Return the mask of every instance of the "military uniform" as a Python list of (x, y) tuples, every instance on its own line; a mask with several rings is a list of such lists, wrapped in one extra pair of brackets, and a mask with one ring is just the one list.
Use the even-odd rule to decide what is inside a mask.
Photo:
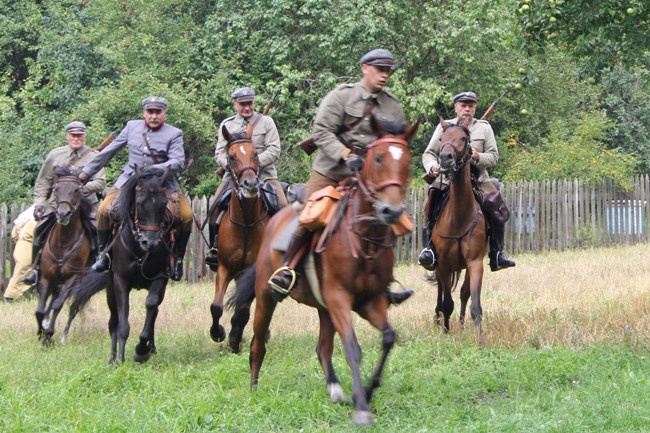
[[(192, 227), (193, 217), (190, 203), (187, 197), (179, 193), (177, 175), (184, 166), (185, 156), (182, 130), (163, 122), (160, 126), (154, 129), (150, 128), (143, 119), (128, 121), (118, 136), (86, 165), (82, 171), (83, 178), (91, 176), (106, 165), (118, 151), (128, 145), (128, 162), (122, 169), (121, 174), (102, 202), (99, 207), (97, 228), (101, 249), (107, 245), (110, 234), (110, 220), (109, 215), (119, 203), (115, 202), (119, 190), (135, 172), (135, 168), (154, 165), (169, 170), (170, 174), (166, 182), (168, 209), (179, 223), (179, 234), (176, 245), (178, 255), (172, 279), (179, 280), (182, 276), (182, 261)], [(158, 97), (147, 97), (142, 102), (143, 108), (164, 111), (167, 107), (167, 101)], [(104, 254), (92, 267), (97, 271), (106, 270), (110, 263)]]
[[(78, 150), (72, 150), (70, 146), (66, 145), (54, 149), (48, 154), (35, 182), (33, 196), (36, 207), (40, 205), (50, 209), (55, 207), (51, 192), (52, 187), (55, 177), (54, 168), (60, 166), (67, 166), (74, 170), (82, 168), (90, 162), (98, 152), (84, 145)], [(94, 174), (82, 188), (82, 194), (93, 206), (94, 214), (97, 210), (98, 201), (97, 194), (103, 192), (106, 187), (105, 173), (102, 168)]]
[[(320, 149), (313, 162), (311, 175), (307, 185), (306, 197), (319, 190), (328, 186), (336, 186), (340, 181), (354, 174), (349, 165), (354, 157), (356, 169), (362, 165), (362, 160), (355, 155), (363, 155), (367, 146), (377, 139), (372, 130), (370, 123), (371, 114), (379, 121), (403, 124), (405, 117), (402, 106), (396, 98), (381, 87), (373, 94), (367, 87), (365, 78), (356, 83), (339, 85), (324, 98), (319, 107), (315, 120), (313, 130), (314, 144)], [(300, 223), (294, 231), (281, 267), (277, 269), (269, 280), (273, 296), (278, 302), (287, 297), (297, 278), (295, 268), (301, 258), (299, 253), (311, 237), (311, 233)], [(363, 65), (374, 66), (378, 68), (392, 68), (394, 64), (394, 56), (388, 50), (376, 49), (365, 54), (359, 62)], [(386, 292), (390, 303), (399, 304), (411, 296), (414, 291), (408, 290), (398, 293), (392, 293), (387, 288)], [(347, 125), (355, 125), (351, 129), (341, 132)], [(374, 105), (372, 112), (368, 109)]]
[[(480, 170), (479, 182), (484, 183), (489, 182), (489, 175), (486, 169), (496, 166), (499, 160), (499, 155), (496, 140), (492, 128), (487, 120), (473, 119), (469, 127), (471, 142), (471, 147), (477, 151), (479, 155), (478, 166)], [(443, 132), (441, 125), (438, 125), (427, 147), (422, 156), (422, 160), (426, 173), (429, 173), (432, 166), (440, 163), (439, 158), (441, 139)], [(451, 124), (456, 124), (459, 118), (457, 118), (447, 121)], [(448, 183), (446, 176), (443, 176), (442, 183)]]

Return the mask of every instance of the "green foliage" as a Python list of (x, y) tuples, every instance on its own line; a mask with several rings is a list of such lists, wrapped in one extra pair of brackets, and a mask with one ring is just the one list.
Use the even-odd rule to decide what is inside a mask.
[(603, 144), (606, 138), (607, 131), (612, 125), (602, 112), (589, 112), (559, 120), (552, 123), (548, 139), (540, 147), (515, 149), (519, 157), (509, 166), (504, 180), (534, 180), (579, 178), (589, 180), (598, 180), (609, 177), (624, 189), (629, 189), (629, 181), (638, 163), (637, 158), (623, 153), (618, 149), (607, 149)]
[(591, 0), (521, 0), (519, 6), (520, 32), (525, 35), (524, 47), (530, 50), (543, 49), (550, 44), (565, 44), (571, 49), (575, 56), (584, 60), (585, 64), (583, 75), (598, 76), (605, 69), (622, 64), (630, 66), (643, 65), (647, 68), (650, 63), (650, 36), (646, 30), (650, 25), (650, 4), (644, 0), (630, 0), (623, 2), (619, 0), (601, 0), (595, 2)]

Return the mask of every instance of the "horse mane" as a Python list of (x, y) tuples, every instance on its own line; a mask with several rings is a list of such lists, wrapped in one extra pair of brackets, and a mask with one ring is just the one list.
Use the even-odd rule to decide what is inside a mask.
[(131, 212), (135, 199), (135, 189), (138, 185), (143, 188), (158, 188), (163, 187), (168, 176), (168, 170), (154, 166), (147, 166), (140, 168), (136, 167), (134, 174), (126, 181), (120, 189), (119, 198), (119, 220), (123, 222), (131, 220)]

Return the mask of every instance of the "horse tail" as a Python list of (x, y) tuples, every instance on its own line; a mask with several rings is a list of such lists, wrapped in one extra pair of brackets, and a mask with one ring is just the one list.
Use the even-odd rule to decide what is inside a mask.
[(70, 316), (73, 317), (85, 306), (92, 296), (106, 288), (108, 275), (106, 272), (96, 272), (90, 271), (71, 284), (69, 297), (72, 299), (70, 306)]
[(253, 264), (240, 273), (236, 279), (236, 288), (235, 292), (231, 294), (226, 304), (228, 309), (232, 310), (236, 310), (239, 308), (251, 303), (255, 298), (255, 285), (256, 275), (255, 264)]

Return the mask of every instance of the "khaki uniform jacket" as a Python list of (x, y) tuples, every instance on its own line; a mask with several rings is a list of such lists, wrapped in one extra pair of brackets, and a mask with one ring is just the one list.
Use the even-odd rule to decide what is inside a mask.
[(230, 179), (230, 174), (227, 169), (228, 167), (228, 160), (226, 150), (227, 142), (222, 133), (222, 126), (225, 126), (231, 134), (245, 132), (248, 123), (254, 123), (257, 119), (251, 139), (257, 150), (260, 166), (260, 171), (259, 176), (261, 181), (265, 181), (269, 179), (277, 179), (277, 171), (274, 164), (280, 156), (281, 152), (280, 137), (276, 126), (272, 118), (260, 113), (254, 112), (252, 116), (247, 120), (238, 114), (222, 121), (218, 129), (218, 139), (215, 151), (215, 159), (220, 167), (227, 170), (223, 181)]
[(377, 105), (371, 113), (377, 120), (404, 123), (404, 111), (398, 100), (394, 96), (383, 90), (374, 95), (368, 91), (361, 81), (354, 84), (342, 84), (326, 95), (319, 107), (314, 124), (313, 133), (315, 144), (319, 149), (313, 163), (313, 170), (337, 182), (353, 174), (342, 160), (342, 155), (346, 147), (341, 138), (354, 148), (359, 148), (363, 149), (377, 138), (373, 134), (370, 124), (370, 114), (351, 130), (342, 134), (338, 138), (337, 133), (341, 127), (353, 123), (363, 115), (369, 105), (376, 99)]
[[(135, 166), (141, 167), (154, 165), (170, 169), (170, 175), (167, 181), (166, 188), (170, 193), (178, 190), (177, 175), (183, 167), (185, 162), (185, 156), (183, 144), (183, 131), (166, 123), (154, 131), (145, 125), (145, 120), (130, 120), (119, 135), (105, 148), (92, 159), (83, 170), (87, 175), (92, 175), (104, 167), (120, 149), (128, 145), (129, 158), (127, 163), (122, 169), (122, 173), (113, 186), (118, 189), (135, 173)], [(151, 154), (155, 154), (158, 163), (156, 164)], [(148, 146), (143, 134), (147, 136)]]
[[(495, 137), (492, 128), (487, 120), (474, 119), (469, 127), (472, 148), (477, 150), (479, 157), (478, 165), (480, 170), (479, 182), (483, 183), (489, 181), (489, 175), (486, 169), (496, 166), (499, 159), (499, 155)], [(427, 147), (422, 156), (422, 160), (426, 173), (429, 173), (431, 168), (435, 164), (439, 164), (439, 156), (441, 144), (442, 128), (439, 124), (436, 128), (432, 137)], [(455, 124), (458, 119), (456, 118), (446, 122)], [(445, 175), (441, 182), (448, 183)]]
[[(98, 153), (85, 145), (74, 153), (68, 144), (60, 147), (56, 148), (49, 152), (35, 182), (33, 197), (35, 205), (40, 205), (53, 207), (54, 203), (51, 194), (51, 190), (55, 177), (54, 168), (58, 166), (68, 166), (72, 169), (85, 167)], [(82, 188), (82, 194), (94, 205), (98, 202), (97, 193), (104, 191), (106, 187), (106, 177), (103, 170), (98, 170), (88, 181)]]

